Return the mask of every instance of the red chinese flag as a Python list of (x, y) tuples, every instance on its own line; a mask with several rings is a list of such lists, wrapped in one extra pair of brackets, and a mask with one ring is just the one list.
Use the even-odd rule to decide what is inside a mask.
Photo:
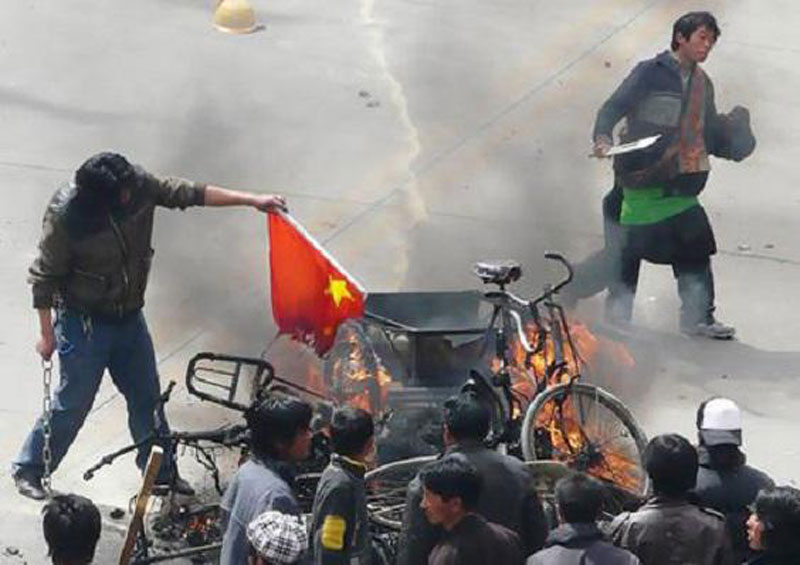
[(287, 213), (270, 212), (268, 218), (270, 257), (272, 312), (280, 333), (289, 334), (314, 348), (320, 356), (332, 346), (338, 325), (346, 319), (363, 317), (366, 292), (361, 285), (341, 267), (299, 223)]

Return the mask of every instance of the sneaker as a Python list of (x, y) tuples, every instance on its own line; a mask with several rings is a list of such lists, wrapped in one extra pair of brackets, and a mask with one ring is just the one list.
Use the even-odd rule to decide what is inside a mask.
[(157, 480), (154, 485), (153, 494), (158, 495), (165, 495), (171, 491), (177, 494), (188, 496), (195, 496), (195, 491), (188, 481), (179, 476), (177, 476), (173, 482), (168, 479), (162, 480)]
[(43, 500), (47, 497), (41, 481), (41, 477), (29, 471), (21, 471), (13, 476), (14, 481), (19, 494), (34, 500)]
[(709, 323), (699, 323), (693, 326), (685, 326), (681, 327), (681, 331), (685, 334), (693, 336), (705, 337), (713, 339), (724, 340), (734, 339), (736, 331), (734, 327), (722, 323), (718, 321), (713, 321)]

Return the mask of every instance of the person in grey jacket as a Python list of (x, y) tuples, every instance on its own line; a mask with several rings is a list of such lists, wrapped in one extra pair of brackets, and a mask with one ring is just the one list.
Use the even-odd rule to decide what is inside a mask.
[[(479, 401), (473, 393), (463, 393), (446, 401), (444, 407), (444, 429), (445, 455), (461, 454), (477, 469), (483, 484), (476, 511), (491, 522), (504, 526), (520, 536), (526, 556), (541, 548), (547, 535), (548, 525), (542, 506), (525, 465), (520, 460), (485, 447), (482, 443), (489, 430), (491, 417), (487, 407)], [(418, 476), (408, 486), (398, 560), (399, 565), (421, 565), (427, 563), (428, 554), (444, 533), (442, 529), (429, 523), (420, 507), (423, 489)]]
[[(611, 321), (626, 323), (631, 320), (641, 261), (671, 265), (676, 280), (681, 301), (680, 330), (687, 334), (719, 339), (733, 339), (736, 329), (715, 320), (715, 294), (711, 260), (717, 249), (712, 227), (698, 196), (705, 186), (710, 172), (710, 155), (738, 161), (750, 155), (755, 147), (755, 139), (750, 129), (749, 111), (736, 107), (727, 115), (717, 114), (712, 81), (700, 66), (706, 61), (721, 33), (714, 16), (707, 12), (690, 12), (680, 17), (673, 25), (671, 49), (638, 64), (597, 112), (593, 135), (596, 156), (605, 156), (612, 145), (613, 130), (624, 118), (625, 126), (619, 138), (622, 143), (659, 136), (650, 147), (614, 156), (615, 189), (622, 202), (617, 218), (612, 217), (620, 236), (612, 241), (610, 268), (603, 260), (594, 262), (611, 270), (602, 276), (608, 279), (607, 316)], [(579, 269), (578, 286), (586, 286), (586, 295), (599, 287), (580, 282), (588, 276), (580, 272), (598, 269)]]
[(364, 410), (346, 406), (336, 410), (331, 419), (330, 436), (333, 453), (329, 464), (322, 474), (316, 490), (312, 511), (311, 532), (313, 551), (313, 561), (315, 565), (367, 565), (371, 563), (371, 544), (364, 478), (367, 467), (373, 460), (375, 451), (374, 426), (371, 415)]
[(697, 474), (698, 458), (695, 448), (682, 436), (675, 434), (655, 436), (648, 444), (644, 453), (645, 467), (652, 482), (654, 496), (635, 512), (626, 512), (616, 517), (610, 527), (611, 537), (615, 544), (636, 554), (643, 563), (650, 565), (692, 564), (697, 565), (733, 565), (735, 561), (723, 515), (716, 511), (695, 505), (690, 501)]
[[(155, 207), (184, 209), (190, 206), (221, 206), (244, 205), (265, 211), (286, 206), (281, 196), (240, 192), (172, 177), (159, 178), (134, 165), (118, 154), (106, 152), (89, 157), (75, 173), (74, 181), (57, 190), (46, 209), (38, 254), (29, 271), (34, 307), (38, 312), (40, 336), (35, 348), (45, 362), (58, 350), (60, 381), (52, 403), (50, 471), (55, 470), (75, 438), (91, 408), (105, 369), (125, 398), (129, 412), (129, 428), (135, 443), (144, 442), (135, 461), (143, 470), (151, 447), (145, 440), (157, 430), (163, 434), (169, 431), (162, 409), (157, 410), (160, 388), (153, 345), (142, 311), (153, 251), (151, 244)], [(19, 493), (38, 500), (45, 497), (41, 481), (44, 471), (43, 450), (44, 442), (43, 421), (38, 420), (13, 464), (13, 476)], [(190, 494), (192, 488), (178, 476), (168, 444), (163, 446), (167, 454), (156, 483)]]
[(555, 495), (560, 525), (549, 533), (544, 548), (528, 558), (527, 565), (640, 565), (640, 560), (630, 552), (616, 547), (607, 540), (597, 524), (603, 504), (603, 486), (594, 479), (584, 474), (576, 473), (558, 480), (555, 489)]
[[(312, 409), (307, 402), (294, 398), (275, 397), (268, 398), (245, 414), (250, 436), (251, 456), (237, 471), (227, 488), (220, 503), (223, 540), (220, 556), (220, 565), (247, 565), (251, 549), (247, 536), (247, 529), (254, 520), (265, 512), (270, 510), (299, 517), (302, 511), (293, 490), (296, 463), (309, 457), (312, 435), (310, 428)], [(303, 555), (301, 562), (308, 562)]]

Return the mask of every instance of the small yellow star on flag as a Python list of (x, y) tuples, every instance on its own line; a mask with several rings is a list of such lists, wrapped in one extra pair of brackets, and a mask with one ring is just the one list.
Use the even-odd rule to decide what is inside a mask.
[(337, 308), (340, 306), (341, 302), (345, 299), (353, 300), (354, 299), (348, 287), (346, 280), (340, 279), (335, 279), (331, 276), (329, 276), (328, 288), (326, 289), (325, 293), (331, 296)]

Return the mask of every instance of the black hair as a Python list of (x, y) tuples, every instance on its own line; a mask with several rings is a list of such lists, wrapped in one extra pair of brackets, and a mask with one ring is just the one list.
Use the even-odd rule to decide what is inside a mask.
[(53, 563), (88, 564), (93, 560), (97, 542), (100, 536), (101, 526), (101, 517), (97, 508), (91, 500), (76, 494), (54, 495), (42, 509), (43, 519), (43, 533), (48, 546), (48, 553), (52, 559)]
[(644, 457), (645, 467), (653, 483), (654, 491), (658, 494), (676, 497), (684, 496), (695, 487), (698, 468), (698, 455), (696, 449), (683, 437), (677, 434), (666, 434), (657, 436), (650, 441), (644, 451)]
[(333, 451), (343, 456), (353, 456), (361, 454), (364, 450), (368, 442), (374, 435), (374, 424), (370, 413), (362, 409), (349, 406), (345, 406), (335, 410), (330, 423), (331, 441)]
[(716, 40), (721, 36), (721, 32), (718, 26), (716, 19), (710, 12), (704, 11), (698, 11), (696, 12), (690, 12), (685, 14), (676, 20), (673, 26), (671, 45), (673, 51), (677, 50), (679, 46), (677, 39), (678, 34), (688, 40), (695, 31), (701, 27), (705, 27), (714, 34)]
[(800, 513), (800, 490), (787, 486), (780, 486), (761, 490), (755, 501), (755, 514), (764, 525), (763, 542), (766, 552), (770, 555), (800, 557)]
[(300, 430), (309, 428), (313, 413), (311, 405), (300, 399), (288, 397), (270, 397), (245, 413), (245, 417), (250, 433), (250, 446), (254, 454), (259, 458), (280, 459), (279, 444), (290, 445)]
[(111, 208), (118, 203), (121, 189), (126, 186), (130, 186), (136, 179), (136, 170), (123, 155), (111, 152), (101, 152), (87, 159), (78, 169), (75, 174), (75, 181), (79, 198), (95, 203), (97, 207)]
[(559, 480), (555, 487), (555, 497), (561, 516), (566, 523), (594, 523), (598, 518), (603, 505), (604, 495), (604, 488), (600, 482), (586, 475), (579, 473), (574, 473)]
[(482, 480), (476, 468), (460, 454), (452, 454), (444, 457), (425, 466), (420, 473), (420, 481), (426, 489), (446, 500), (459, 497), (465, 510), (471, 510), (476, 507), (481, 493), (482, 485)]
[(447, 399), (444, 404), (444, 421), (451, 435), (457, 440), (483, 440), (489, 432), (491, 421), (491, 415), (487, 406), (479, 400), (473, 392), (465, 392)]

